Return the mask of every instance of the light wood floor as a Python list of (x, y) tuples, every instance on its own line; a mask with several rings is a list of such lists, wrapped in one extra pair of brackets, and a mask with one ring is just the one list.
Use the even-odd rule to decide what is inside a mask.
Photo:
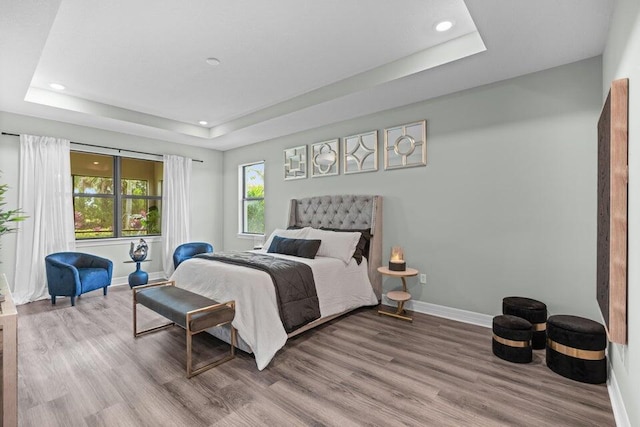
[[(536, 351), (531, 365), (512, 364), (496, 358), (491, 351), (491, 333), (488, 329), (415, 313), (413, 323), (377, 315), (375, 309), (362, 309), (289, 341), (265, 370), (258, 371), (252, 356), (242, 353), (233, 360), (187, 381), (184, 369), (184, 331), (178, 327), (133, 339), (131, 327), (131, 297), (128, 287), (116, 287), (104, 298), (100, 290), (80, 297), (73, 308), (65, 297), (53, 308), (47, 300), (19, 306), (19, 423), (24, 426), (139, 426), (331, 425), (512, 426), (600, 426), (615, 425), (605, 385), (580, 384), (554, 374), (544, 365), (544, 351)], [(194, 343), (199, 359), (228, 349), (213, 338), (202, 333)], [(159, 319), (141, 307), (142, 327)]]

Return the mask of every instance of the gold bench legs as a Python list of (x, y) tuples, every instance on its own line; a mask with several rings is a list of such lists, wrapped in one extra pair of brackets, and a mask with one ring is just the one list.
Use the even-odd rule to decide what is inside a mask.
[[(191, 330), (191, 321), (193, 316), (197, 314), (216, 311), (223, 307), (228, 307), (235, 311), (235, 301), (231, 301), (226, 303), (221, 303), (195, 310), (190, 311), (186, 313), (186, 351), (187, 355), (186, 362), (187, 379), (230, 360), (235, 357), (235, 348), (237, 344), (237, 331), (232, 325), (231, 321), (224, 322), (210, 327), (217, 327), (229, 324), (231, 329), (231, 341), (230, 352), (228, 355), (209, 363), (195, 369), (193, 368), (192, 355), (192, 337), (197, 334), (205, 331), (207, 329), (195, 330)], [(140, 336), (168, 328), (176, 324), (173, 322), (139, 331), (137, 328), (137, 299), (136, 295), (138, 290), (156, 286), (175, 286), (175, 281), (168, 281), (148, 285), (138, 286), (133, 289), (133, 334), (136, 338)]]
[(192, 361), (192, 337), (195, 335), (204, 331), (204, 329), (195, 331), (191, 330), (191, 321), (193, 316), (200, 313), (214, 311), (222, 306), (226, 306), (234, 310), (235, 310), (235, 301), (229, 301), (231, 302), (223, 303), (187, 312), (186, 317), (186, 323), (187, 327), (186, 332), (186, 337), (187, 357), (186, 364), (187, 378), (190, 378), (216, 366), (233, 359), (235, 357), (236, 337), (236, 329), (232, 326), (231, 322), (227, 322), (221, 323), (212, 327), (222, 326), (228, 324), (230, 325), (231, 333), (231, 338), (230, 353), (226, 356), (213, 361), (198, 368), (194, 369)]

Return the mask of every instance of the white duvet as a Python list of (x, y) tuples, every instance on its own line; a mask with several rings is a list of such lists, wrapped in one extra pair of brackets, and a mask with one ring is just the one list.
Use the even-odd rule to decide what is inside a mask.
[[(287, 335), (279, 316), (274, 286), (271, 277), (265, 272), (250, 268), (203, 259), (193, 258), (180, 264), (170, 279), (175, 281), (177, 286), (216, 300), (220, 302), (236, 300), (236, 313), (233, 324), (242, 338), (253, 351), (258, 369), (262, 370), (266, 367), (279, 349), (286, 343)], [(324, 257), (309, 259), (270, 253), (269, 255), (305, 263), (312, 268), (322, 318), (347, 311), (362, 306), (377, 304), (377, 299), (372, 289), (367, 272), (367, 260), (363, 259), (359, 266), (353, 258), (347, 265), (339, 259)]]

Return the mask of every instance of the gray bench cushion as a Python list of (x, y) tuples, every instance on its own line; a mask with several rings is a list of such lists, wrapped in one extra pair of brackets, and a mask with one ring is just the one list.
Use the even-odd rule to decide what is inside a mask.
[[(141, 290), (137, 292), (136, 297), (137, 302), (145, 306), (167, 318), (186, 329), (186, 313), (190, 311), (206, 307), (217, 304), (218, 303), (214, 300), (174, 286), (161, 286)], [(192, 318), (190, 329), (195, 332), (200, 331), (224, 323), (230, 322), (234, 319), (235, 310), (229, 307), (223, 307), (213, 312), (196, 314)]]

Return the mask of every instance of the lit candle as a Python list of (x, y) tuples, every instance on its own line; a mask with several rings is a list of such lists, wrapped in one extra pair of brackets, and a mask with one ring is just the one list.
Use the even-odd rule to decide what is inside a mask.
[(389, 270), (394, 271), (406, 271), (406, 263), (403, 256), (403, 251), (401, 247), (392, 247), (390, 259), (389, 264)]

